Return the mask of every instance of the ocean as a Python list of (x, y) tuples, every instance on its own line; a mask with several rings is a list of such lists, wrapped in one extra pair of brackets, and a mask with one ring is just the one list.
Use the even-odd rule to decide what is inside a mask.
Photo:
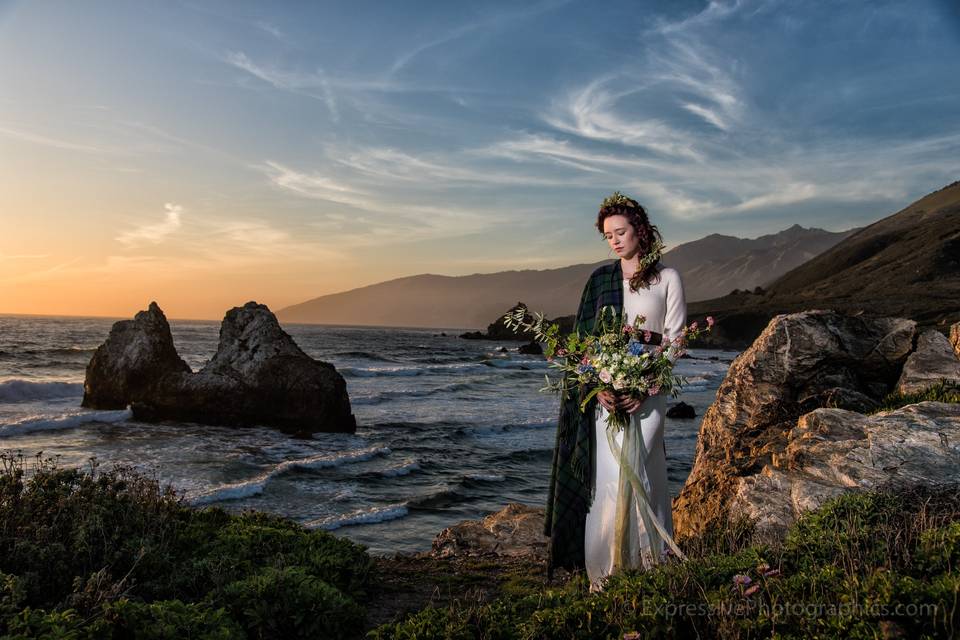
[[(304, 325), (283, 326), (309, 356), (332, 363), (344, 377), (358, 427), (355, 434), (315, 434), (312, 439), (297, 439), (267, 427), (236, 428), (167, 422), (153, 424), (134, 421), (128, 411), (97, 411), (80, 408), (85, 369), (96, 348), (104, 342), (115, 319), (0, 315), (0, 452), (56, 457), (62, 467), (129, 465), (173, 488), (195, 506), (215, 505), (234, 513), (250, 508), (290, 517), (306, 526), (325, 529), (365, 545), (374, 554), (428, 550), (434, 537), (445, 527), (494, 512), (510, 502), (541, 506), (545, 503), (559, 406), (557, 396), (540, 392), (545, 374), (556, 376), (542, 357), (516, 353), (520, 343), (466, 340), (457, 337), (464, 329), (423, 329)], [(696, 420), (667, 420), (665, 431), (670, 492), (677, 496), (691, 470), (700, 420), (737, 352), (693, 349), (675, 370), (688, 380), (679, 399), (696, 408)], [(176, 349), (195, 371), (216, 352), (220, 322), (170, 321)]]

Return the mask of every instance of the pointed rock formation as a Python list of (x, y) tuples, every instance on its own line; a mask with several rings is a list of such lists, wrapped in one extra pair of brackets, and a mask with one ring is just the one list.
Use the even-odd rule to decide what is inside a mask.
[(86, 369), (82, 407), (98, 409), (124, 409), (132, 402), (149, 397), (154, 393), (157, 382), (168, 374), (189, 374), (192, 370), (179, 356), (175, 348), (167, 319), (155, 301), (151, 302), (147, 310), (138, 312), (132, 320), (120, 321), (114, 324), (106, 341), (95, 352)]
[[(331, 364), (314, 359), (305, 354), (279, 325), (275, 316), (265, 305), (250, 302), (228, 311), (221, 326), (218, 350), (211, 360), (200, 372), (194, 373), (176, 355), (163, 313), (153, 303), (148, 313), (158, 314), (164, 323), (146, 324), (147, 331), (132, 332), (116, 325), (107, 344), (99, 349), (90, 365), (85, 386), (91, 401), (83, 406), (106, 408), (94, 402), (96, 398), (110, 397), (114, 407), (130, 404), (135, 418), (148, 421), (173, 420), (242, 426), (264, 425), (299, 434), (318, 432), (354, 432), (356, 427), (343, 378)], [(183, 366), (151, 366), (159, 360), (156, 356), (143, 362), (141, 343), (160, 344), (164, 334), (169, 348), (161, 351), (169, 359), (171, 352)], [(105, 356), (94, 366), (97, 356), (105, 348)], [(112, 379), (104, 379), (103, 371), (108, 372)]]

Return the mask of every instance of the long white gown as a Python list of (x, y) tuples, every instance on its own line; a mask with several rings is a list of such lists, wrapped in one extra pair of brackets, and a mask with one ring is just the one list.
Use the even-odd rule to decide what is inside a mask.
[[(586, 519), (585, 542), (585, 563), (592, 590), (600, 589), (604, 580), (614, 569), (614, 526), (619, 483), (619, 464), (610, 449), (606, 433), (608, 412), (598, 403), (599, 411), (596, 423), (596, 446), (594, 450), (595, 495)], [(671, 499), (668, 493), (664, 428), (666, 399), (663, 394), (649, 397), (631, 418), (634, 429), (621, 431), (615, 439), (622, 448), (624, 433), (642, 434), (647, 458), (641, 462), (638, 453), (632, 462), (650, 498), (654, 513), (672, 537), (673, 533)], [(624, 280), (624, 308), (630, 321), (637, 315), (645, 316), (644, 328), (663, 334), (672, 339), (678, 335), (686, 323), (686, 306), (680, 274), (674, 269), (665, 266), (660, 273), (660, 282), (631, 293), (628, 280)], [(630, 533), (640, 538), (632, 538), (630, 566), (635, 568), (648, 567), (660, 561), (666, 548), (664, 543), (660, 549), (652, 550), (638, 509), (635, 504), (631, 512)]]

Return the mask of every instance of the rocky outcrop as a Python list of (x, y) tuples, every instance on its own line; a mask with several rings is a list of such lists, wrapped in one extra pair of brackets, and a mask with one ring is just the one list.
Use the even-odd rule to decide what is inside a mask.
[(956, 385), (960, 385), (960, 360), (947, 337), (936, 330), (927, 330), (919, 336), (915, 351), (907, 358), (895, 391), (904, 394), (918, 393), (943, 380)]
[(537, 561), (546, 560), (548, 539), (543, 535), (544, 521), (544, 509), (511, 502), (503, 509), (480, 520), (468, 520), (443, 530), (433, 541), (430, 555), (436, 558), (480, 556), (528, 557)]
[(143, 361), (137, 355), (140, 344), (169, 344), (163, 352), (170, 361), (170, 353), (176, 356), (165, 318), (154, 302), (146, 313), (151, 322), (141, 322), (131, 329), (115, 326), (106, 344), (98, 350), (88, 368), (84, 406), (104, 408), (95, 401), (119, 385), (103, 378), (104, 371), (124, 382), (119, 383), (120, 391), (110, 396), (116, 407), (130, 405), (135, 418), (149, 421), (165, 419), (237, 426), (265, 425), (300, 434), (322, 431), (354, 432), (356, 427), (343, 378), (332, 365), (307, 356), (279, 325), (274, 314), (264, 305), (250, 302), (227, 312), (222, 324), (217, 353), (201, 371), (194, 373), (186, 366), (151, 367), (152, 360)]
[(168, 375), (189, 374), (192, 370), (179, 356), (174, 345), (168, 321), (156, 302), (151, 302), (147, 310), (138, 312), (132, 320), (119, 321), (113, 325), (107, 339), (94, 353), (86, 369), (82, 407), (98, 409), (125, 409), (133, 399), (147, 397), (151, 394), (158, 380)]
[(758, 474), (786, 452), (790, 434), (800, 416), (823, 407), (862, 411), (871, 410), (892, 389), (913, 346), (916, 323), (905, 319), (852, 317), (831, 311), (811, 311), (774, 317), (756, 341), (733, 362), (717, 392), (716, 398), (703, 417), (694, 466), (681, 494), (674, 500), (674, 528), (678, 537), (700, 533), (728, 514), (728, 510), (744, 479)]
[(919, 483), (935, 485), (956, 482), (960, 468), (960, 405), (935, 402), (922, 402), (893, 411), (869, 416), (841, 409), (819, 409), (804, 415), (787, 434), (783, 452), (772, 456), (758, 473), (737, 479), (731, 491), (730, 513), (744, 515), (756, 521), (758, 535), (782, 535), (802, 512), (818, 508), (824, 501), (847, 491), (873, 489), (889, 483), (908, 485)]

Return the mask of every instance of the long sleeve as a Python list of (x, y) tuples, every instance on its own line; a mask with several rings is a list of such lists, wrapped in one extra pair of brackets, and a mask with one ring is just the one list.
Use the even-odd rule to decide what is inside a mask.
[[(661, 273), (665, 279), (666, 291), (666, 299), (664, 323), (664, 334), (668, 339), (673, 340), (682, 333), (687, 321), (687, 310), (682, 281), (679, 272), (674, 269), (666, 269)], [(671, 360), (675, 363), (678, 358), (672, 355)]]

